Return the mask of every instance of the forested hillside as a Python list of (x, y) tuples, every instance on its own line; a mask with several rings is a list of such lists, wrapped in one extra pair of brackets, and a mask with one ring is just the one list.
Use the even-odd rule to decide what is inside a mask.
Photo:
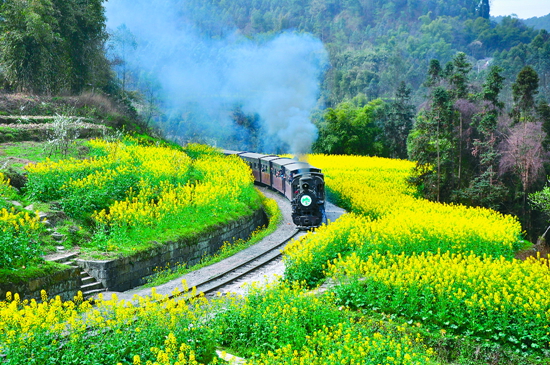
[[(429, 61), (434, 58), (445, 64), (459, 51), (465, 52), (476, 66), (476, 73), (483, 71), (489, 57), (521, 44), (530, 44), (538, 32), (527, 26), (519, 19), (507, 17), (498, 23), (489, 21), (489, 1), (455, 0), (448, 1), (408, 0), (358, 0), (258, 1), (190, 0), (186, 5), (194, 15), (211, 10), (210, 4), (227, 27), (235, 26), (245, 34), (250, 35), (292, 29), (313, 33), (324, 42), (330, 53), (331, 65), (325, 80), (326, 100), (330, 106), (363, 92), (370, 99), (393, 96), (401, 80), (413, 86), (415, 100), (419, 103), (426, 92), (421, 89), (426, 74)], [(533, 63), (525, 53), (517, 56), (522, 60), (505, 71), (515, 77), (522, 67)], [(218, 26), (214, 30), (206, 20), (200, 24), (205, 32), (218, 32), (225, 28)], [(535, 65), (537, 72), (542, 72), (543, 68)], [(508, 81), (513, 82), (513, 76)]]
[(550, 14), (547, 15), (538, 17), (534, 17), (523, 20), (525, 24), (536, 29), (544, 29), (548, 31), (550, 31)]
[(116, 99), (122, 96), (118, 91), (120, 87), (111, 69), (111, 64), (106, 56), (104, 46), (108, 36), (105, 25), (106, 20), (102, 0), (92, 0), (84, 2), (77, 0), (7, 1), (0, 2), (1, 21), (0, 26), (1, 31), (0, 42), (0, 85), (6, 92), (22, 92), (40, 95), (76, 95), (84, 91), (101, 91)]
[[(543, 188), (549, 171), (550, 93), (550, 34), (512, 16), (492, 20), (489, 0), (282, 0), (163, 0), (152, 3), (141, 1), (125, 2), (39, 0), (1, 2), (0, 75), (5, 91), (52, 95), (75, 94), (87, 91), (102, 93), (139, 114), (143, 125), (152, 126), (180, 144), (192, 141), (221, 145), (227, 148), (279, 153), (295, 150), (339, 154), (377, 155), (418, 161), (416, 183), (427, 197), (435, 200), (485, 206), (518, 215), (533, 238), (544, 231), (544, 220), (533, 213), (529, 195)], [(107, 20), (141, 7), (142, 15), (125, 18), (126, 23), (106, 25)]]
[[(328, 108), (314, 115), (320, 134), (313, 151), (409, 158), (418, 162), (416, 184), (433, 200), (485, 206), (520, 216), (532, 239), (543, 230), (541, 217), (532, 211), (527, 194), (543, 187), (547, 173), (548, 137), (550, 122), (550, 36), (546, 30), (536, 30), (516, 17), (502, 17), (498, 22), (490, 20), (490, 2), (473, 0), (429, 1), (376, 0), (244, 1), (209, 0), (205, 2), (192, 0), (187, 3), (188, 11), (205, 22), (199, 22), (200, 30), (216, 38), (233, 27), (250, 37), (292, 29), (313, 34), (322, 40), (329, 53), (330, 63), (323, 82), (322, 100)], [(201, 14), (215, 8), (216, 17), (224, 21), (214, 30)]]

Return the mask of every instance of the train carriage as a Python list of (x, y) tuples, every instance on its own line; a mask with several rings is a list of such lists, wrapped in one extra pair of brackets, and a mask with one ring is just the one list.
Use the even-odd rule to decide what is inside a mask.
[(255, 183), (263, 185), (277, 191), (286, 197), (291, 202), (293, 222), (300, 228), (306, 229), (319, 226), (326, 221), (324, 208), (325, 196), (324, 177), (321, 170), (304, 162), (272, 155), (265, 155), (256, 153), (224, 150), (223, 153), (227, 155), (236, 155), (242, 158), (251, 168)]
[(286, 195), (286, 187), (287, 173), (286, 166), (292, 164), (297, 161), (291, 159), (285, 158), (280, 158), (271, 161), (271, 165), (272, 183), (271, 187), (276, 190), (280, 192), (281, 194)]
[(245, 160), (250, 167), (252, 171), (254, 178), (255, 181), (259, 183), (263, 183), (262, 179), (261, 170), (260, 158), (263, 157), (267, 157), (267, 155), (260, 154), (256, 153), (244, 152), (242, 153), (238, 153), (239, 156), (244, 160)]
[(273, 170), (272, 161), (280, 159), (282, 159), (278, 156), (271, 155), (260, 158), (261, 170), (261, 175), (262, 183), (267, 186), (271, 187), (273, 184)]

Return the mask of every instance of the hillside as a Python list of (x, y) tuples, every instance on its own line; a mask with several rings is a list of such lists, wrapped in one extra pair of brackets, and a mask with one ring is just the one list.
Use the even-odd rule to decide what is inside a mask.
[(526, 25), (534, 28), (535, 29), (544, 29), (548, 31), (550, 31), (550, 14), (545, 15), (545, 16), (529, 18), (522, 21), (526, 24)]
[[(52, 97), (23, 94), (0, 94), (0, 163), (2, 167), (2, 177), (3, 195), (1, 202), (4, 218), (9, 220), (10, 214), (14, 217), (24, 217), (29, 223), (35, 219), (33, 216), (38, 210), (40, 219), (47, 219), (50, 225), (48, 230), (29, 231), (29, 236), (18, 243), (10, 244), (11, 249), (2, 251), (3, 272), (0, 276), (6, 280), (5, 274), (18, 265), (31, 266), (38, 253), (47, 253), (56, 250), (56, 246), (65, 245), (67, 249), (85, 244), (90, 238), (90, 230), (77, 219), (66, 214), (60, 201), (48, 202), (29, 195), (29, 176), (27, 168), (31, 165), (68, 159), (84, 160), (93, 157), (87, 141), (94, 138), (115, 138), (122, 135), (123, 130), (129, 133), (138, 133), (145, 130), (132, 112), (101, 94), (87, 94), (71, 97)], [(31, 249), (25, 250), (25, 239), (40, 240), (39, 244)]]
[[(328, 105), (333, 106), (346, 98), (353, 98), (359, 93), (366, 94), (369, 100), (379, 97), (391, 97), (402, 80), (409, 84), (415, 92), (415, 99), (419, 105), (425, 92), (421, 87), (427, 73), (429, 60), (436, 58), (444, 65), (458, 52), (464, 52), (473, 60), (479, 60), (494, 56), (494, 52), (502, 52), (520, 44), (529, 44), (538, 32), (520, 20), (508, 17), (496, 23), (489, 19), (489, 9), (479, 7), (480, 2), (472, 0), (432, 1), (423, 0), (405, 1), (400, 0), (384, 1), (332, 1), (276, 2), (265, 0), (251, 3), (210, 0), (206, 2), (187, 2), (181, 5), (200, 30), (210, 36), (218, 37), (235, 27), (245, 34), (251, 36), (293, 29), (311, 33), (323, 41), (330, 53), (330, 68), (325, 78), (324, 89)], [(517, 66), (509, 71), (511, 75), (516, 75), (519, 70)]]

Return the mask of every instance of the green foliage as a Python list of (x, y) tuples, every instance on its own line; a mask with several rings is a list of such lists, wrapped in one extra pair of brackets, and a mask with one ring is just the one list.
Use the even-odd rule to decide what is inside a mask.
[[(288, 255), (284, 255), (285, 269), (285, 279), (294, 282), (302, 282), (311, 287), (315, 286), (326, 277), (325, 272), (327, 263), (346, 255), (355, 250), (360, 243), (350, 238), (354, 231), (344, 224), (331, 224), (333, 225), (323, 226), (317, 229), (318, 235), (314, 235), (310, 236), (303, 241), (304, 245), (312, 246), (312, 251), (308, 258), (307, 263), (296, 260)], [(340, 218), (339, 222), (353, 220), (361, 221), (361, 219), (353, 216), (344, 218)]]
[(397, 90), (393, 100), (385, 103), (383, 111), (380, 113), (378, 122), (384, 134), (384, 138), (390, 158), (396, 158), (405, 159), (408, 157), (406, 144), (408, 136), (412, 128), (415, 115), (415, 108), (411, 103), (411, 88), (407, 86), (404, 82), (401, 82)]
[(539, 209), (543, 211), (550, 218), (550, 187), (546, 186), (546, 187), (539, 191), (534, 193), (529, 194), (529, 199), (531, 203)]
[(5, 67), (4, 74), (6, 78), (11, 84), (40, 93), (45, 93), (60, 89), (67, 86), (58, 82), (56, 77), (64, 81), (62, 64), (65, 53), (63, 49), (63, 41), (59, 35), (59, 19), (55, 18), (54, 4), (48, 0), (42, 1), (5, 1), (0, 9), (4, 21), (2, 25), (2, 36), (0, 40), (1, 58), (0, 60)]
[[(70, 302), (63, 302), (58, 298), (48, 300), (45, 292), (42, 301), (20, 301), (17, 296), (13, 301), (8, 297), (8, 302), (15, 310), (37, 308), (49, 313), (48, 321), (55, 324), (55, 329), (33, 323), (23, 331), (16, 323), (10, 323), (16, 334), (31, 331), (32, 341), (16, 336), (15, 342), (20, 346), (3, 346), (7, 343), (3, 337), (2, 353), (6, 355), (6, 364), (19, 364), (32, 357), (38, 363), (53, 363), (63, 365), (79, 363), (110, 363), (137, 364), (136, 355), (143, 360), (142, 364), (157, 360), (159, 349), (176, 357), (180, 352), (187, 357), (190, 350), (194, 353), (194, 358), (202, 363), (210, 363), (214, 355), (214, 333), (204, 320), (206, 312), (200, 306), (205, 306), (205, 302), (195, 300), (179, 302), (189, 306), (195, 310), (180, 309), (172, 300), (169, 306), (156, 304), (151, 297), (141, 298), (138, 305), (127, 303), (129, 307), (124, 308), (124, 304), (113, 301), (96, 301), (93, 311), (90, 302), (83, 300), (81, 295)], [(40, 322), (44, 324), (45, 318)]]
[[(528, 197), (530, 204), (536, 209), (541, 211), (545, 217), (547, 222), (550, 220), (550, 186), (545, 186), (542, 190), (529, 194)], [(550, 228), (549, 225), (541, 236), (544, 240), (547, 233)]]
[[(459, 201), (467, 204), (484, 206), (498, 209), (508, 190), (498, 178), (500, 155), (499, 146), (502, 138), (497, 130), (498, 120), (504, 106), (500, 99), (504, 79), (501, 73), (503, 69), (495, 65), (489, 68), (486, 79), (477, 95), (470, 91), (473, 87), (471, 80), (472, 65), (464, 52), (459, 52), (443, 70), (437, 60), (432, 60), (425, 85), (431, 88), (430, 100), (426, 108), (420, 111), (408, 140), (409, 157), (418, 162), (417, 173), (411, 181), (422, 187), (425, 197), (440, 201)], [(433, 164), (433, 169), (425, 168)]]
[(515, 82), (512, 86), (513, 95), (515, 106), (513, 113), (515, 123), (522, 121), (525, 122), (532, 120), (531, 115), (534, 114), (533, 110), (535, 106), (535, 96), (538, 92), (539, 82), (539, 77), (536, 71), (530, 66), (525, 66), (519, 73)]
[(251, 287), (247, 296), (227, 303), (221, 303), (223, 309), (216, 313), (214, 323), (216, 332), (224, 334), (220, 339), (221, 345), (235, 350), (244, 356), (249, 356), (255, 353), (265, 353), (290, 344), (294, 348), (299, 348), (306, 342), (306, 337), (326, 326), (336, 325), (345, 319), (345, 313), (334, 309), (332, 298), (327, 296), (322, 299), (305, 292), (303, 287), (296, 283), (287, 285), (283, 283), (262, 289), (258, 287)]
[[(431, 199), (438, 201), (444, 200), (448, 197), (450, 185), (454, 185), (453, 172), (454, 168), (453, 164), (457, 150), (456, 137), (454, 133), (454, 121), (456, 121), (453, 108), (453, 101), (449, 92), (443, 86), (436, 86), (432, 92), (431, 109), (423, 112), (417, 118), (413, 131), (409, 136), (408, 145), (409, 157), (417, 162), (418, 177), (422, 180), (421, 184), (425, 187), (424, 194)], [(427, 170), (422, 166), (434, 164), (433, 170)]]
[[(452, 335), (465, 335), (478, 341), (496, 343), (512, 348), (517, 353), (547, 355), (549, 334), (546, 329), (545, 313), (548, 302), (533, 303), (534, 292), (542, 292), (541, 288), (531, 289), (517, 283), (529, 278), (537, 278), (546, 276), (545, 262), (528, 261), (527, 263), (513, 262), (506, 262), (502, 259), (483, 258), (474, 255), (422, 254), (406, 258), (402, 255), (382, 255), (376, 254), (368, 258), (363, 267), (363, 275), (346, 278), (346, 282), (334, 288), (338, 298), (337, 303), (356, 309), (360, 308), (393, 315), (421, 323), (427, 328), (437, 331), (442, 329)], [(390, 281), (381, 279), (390, 271), (395, 272)], [(493, 285), (482, 283), (486, 280), (498, 282), (491, 291)], [(428, 282), (424, 277), (430, 277), (433, 282)]]
[[(64, 211), (69, 217), (83, 222), (87, 221), (94, 212), (107, 208), (116, 201), (124, 199), (132, 188), (138, 186), (140, 179), (138, 171), (140, 166), (136, 166), (135, 169), (127, 170), (114, 176), (110, 179), (104, 180), (104, 184), (101, 189), (94, 189), (89, 186), (82, 186), (67, 184), (55, 187), (62, 192), (57, 199), (61, 199), (61, 204)], [(121, 166), (113, 166), (113, 168), (118, 170)], [(97, 171), (98, 176), (102, 175), (102, 171)], [(86, 176), (93, 178), (93, 173)], [(69, 181), (75, 178), (71, 177)]]
[(41, 261), (40, 256), (42, 254), (41, 241), (41, 236), (45, 231), (45, 226), (40, 222), (38, 217), (32, 216), (27, 212), (18, 212), (14, 209), (8, 210), (4, 208), (0, 210), (0, 267), (11, 269), (18, 268)]
[[(185, 7), (196, 21), (199, 29), (209, 37), (223, 37), (232, 26), (249, 36), (293, 29), (311, 33), (320, 38), (329, 50), (332, 68), (327, 72), (324, 85), (329, 106), (334, 107), (346, 99), (350, 99), (361, 92), (371, 100), (381, 97), (391, 97), (402, 80), (411, 85), (414, 92), (414, 99), (418, 101), (424, 97), (424, 91), (420, 87), (426, 76), (426, 69), (430, 59), (438, 58), (444, 66), (458, 50), (480, 60), (491, 57), (495, 51), (501, 52), (532, 41), (537, 33), (519, 19), (507, 17), (496, 23), (489, 20), (490, 5), (488, 1), (466, 0), (436, 1), (412, 0), (381, 0), (336, 2), (331, 0), (310, 0), (299, 2), (264, 0), (252, 2), (241, 0), (229, 2), (220, 0), (192, 0), (185, 3)], [(211, 16), (217, 20), (213, 25)]]
[(476, 170), (469, 186), (464, 188), (459, 194), (462, 200), (472, 205), (479, 205), (497, 210), (500, 208), (500, 203), (508, 192), (503, 183), (497, 177), (500, 158), (498, 147), (500, 140), (496, 138), (498, 118), (504, 105), (499, 99), (499, 95), (502, 88), (504, 79), (501, 75), (502, 69), (497, 66), (491, 66), (481, 93), (481, 97), (484, 101), (481, 112), (474, 115), (473, 121), (473, 125), (477, 130), (479, 134), (479, 138), (475, 139), (472, 144), (474, 148), (475, 166)]
[(106, 36), (104, 11), (101, 0), (94, 0), (83, 2), (76, 0), (61, 0), (17, 1), (9, 0), (2, 3), (0, 10), (3, 19), (2, 26), (2, 36), (0, 40), (0, 61), (3, 66), (4, 76), (13, 89), (31, 91), (38, 94), (50, 94), (68, 90), (74, 92), (82, 91), (88, 85), (104, 87), (109, 79), (109, 66), (104, 56), (103, 45)]
[(550, 67), (550, 36), (547, 30), (542, 30), (537, 34), (532, 36), (530, 42), (526, 41), (511, 48), (502, 50), (500, 53), (495, 53), (495, 64), (503, 68), (502, 74), (510, 84), (516, 80), (519, 73), (527, 66), (531, 66), (537, 74), (541, 76), (539, 80), (539, 90), (543, 99), (549, 99), (550, 95), (550, 79), (542, 76), (547, 74)]
[(550, 14), (549, 14), (542, 16), (538, 17), (534, 17), (527, 19), (523, 20), (525, 24), (536, 29), (544, 29), (548, 31), (550, 31)]
[(319, 153), (340, 154), (372, 155), (381, 156), (385, 154), (382, 130), (376, 124), (376, 117), (378, 112), (382, 109), (384, 103), (381, 99), (374, 100), (363, 106), (356, 105), (360, 99), (355, 99), (350, 102), (342, 102), (335, 109), (329, 108), (325, 113), (324, 120), (319, 127), (319, 137), (314, 146), (314, 151)]
[(91, 158), (86, 160), (73, 159), (29, 165), (26, 192), (28, 199), (48, 202), (56, 199), (69, 217), (88, 227), (94, 233), (90, 241), (80, 243), (89, 251), (110, 252), (114, 256), (131, 253), (168, 240), (194, 240), (198, 234), (210, 231), (219, 225), (251, 214), (261, 203), (243, 164), (240, 160), (234, 161), (236, 168), (228, 172), (224, 170), (225, 157), (216, 149), (208, 146), (190, 145), (185, 149), (195, 154), (193, 160), (179, 148), (157, 146), (152, 139), (126, 137), (123, 141), (109, 142), (102, 140), (93, 140), (89, 142)]

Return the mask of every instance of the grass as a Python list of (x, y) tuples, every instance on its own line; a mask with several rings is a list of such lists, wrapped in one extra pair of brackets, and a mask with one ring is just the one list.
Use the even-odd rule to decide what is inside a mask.
[(29, 266), (23, 269), (12, 270), (0, 268), (0, 283), (11, 283), (16, 285), (24, 283), (36, 278), (44, 277), (59, 271), (66, 270), (68, 266), (57, 263), (48, 261), (45, 261), (37, 265)]
[(282, 214), (274, 200), (269, 199), (260, 194), (264, 208), (268, 216), (269, 222), (268, 227), (263, 227), (252, 233), (251, 237), (247, 240), (238, 240), (232, 244), (225, 242), (219, 252), (215, 256), (206, 257), (199, 263), (188, 268), (185, 263), (178, 264), (172, 267), (168, 265), (162, 268), (157, 268), (155, 273), (143, 287), (146, 288), (158, 286), (175, 279), (190, 272), (206, 267), (221, 261), (257, 243), (276, 230), (282, 219)]
[(5, 143), (0, 145), (0, 167), (3, 169), (7, 169), (11, 167), (15, 172), (22, 174), (24, 171), (24, 166), (30, 162), (44, 162), (48, 158), (54, 161), (58, 161), (67, 158), (82, 158), (86, 157), (87, 149), (83, 144), (87, 141), (84, 139), (77, 139), (71, 146), (67, 155), (63, 155), (60, 153), (53, 153), (50, 155), (47, 150), (48, 146), (48, 142), (37, 142), (33, 141), (13, 142)]
[(235, 211), (231, 214), (226, 214), (222, 216), (209, 216), (206, 208), (201, 211), (193, 209), (192, 214), (196, 215), (196, 220), (183, 222), (177, 229), (167, 224), (160, 224), (154, 227), (142, 227), (138, 232), (127, 232), (127, 236), (121, 236), (116, 239), (116, 246), (111, 245), (112, 239), (105, 241), (98, 240), (98, 232), (93, 236), (91, 240), (82, 242), (82, 252), (79, 258), (86, 259), (92, 259), (107, 260), (120, 258), (129, 256), (141, 251), (147, 250), (158, 245), (160, 241), (162, 243), (173, 241), (183, 242), (188, 241), (192, 242), (198, 237), (216, 231), (222, 226), (235, 219), (248, 216), (252, 213), (255, 207), (246, 207), (246, 209)]

